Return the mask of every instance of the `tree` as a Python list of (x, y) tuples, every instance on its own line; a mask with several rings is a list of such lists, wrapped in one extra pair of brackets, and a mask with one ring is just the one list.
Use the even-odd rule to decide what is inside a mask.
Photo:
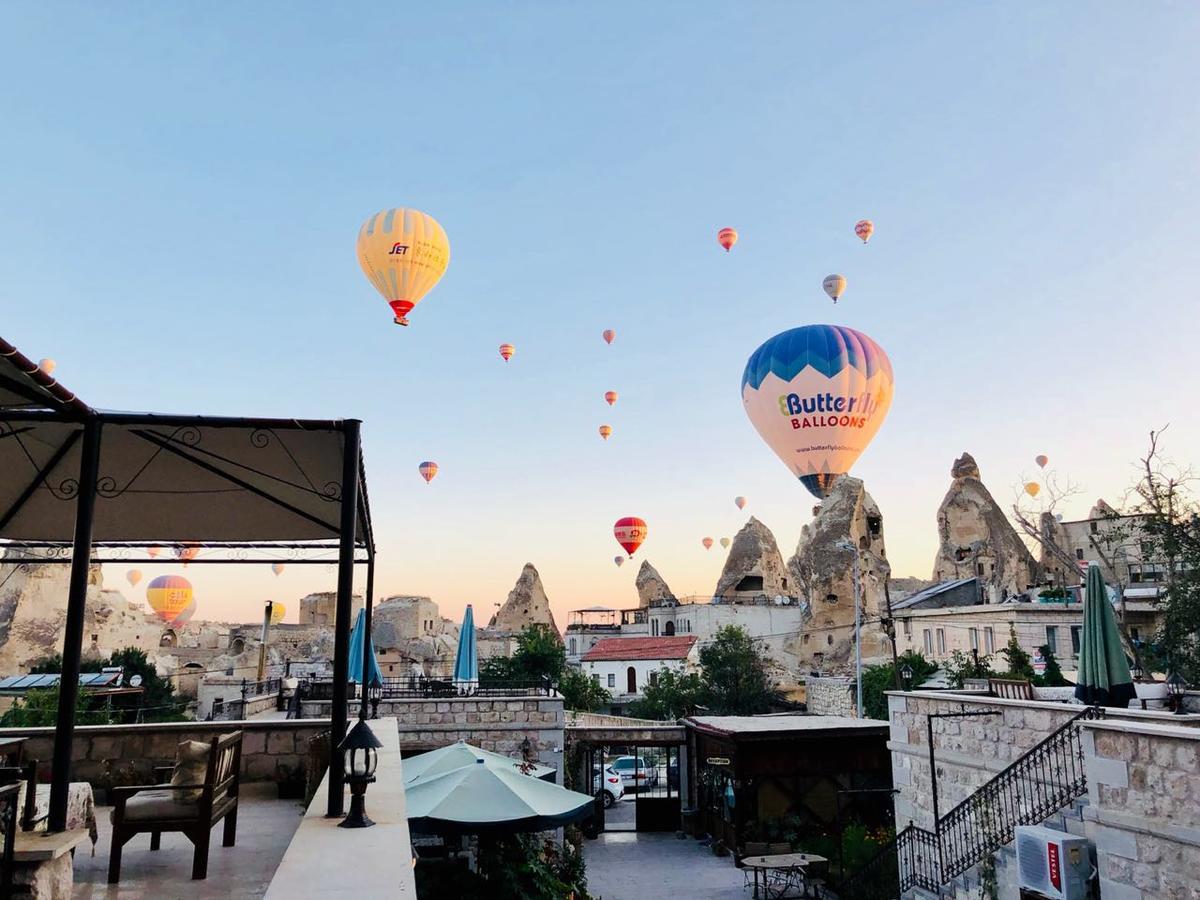
[(547, 680), (552, 684), (558, 684), (565, 667), (565, 652), (558, 634), (546, 625), (534, 624), (525, 627), (518, 636), (516, 649), (511, 657), (494, 657), (485, 661), (480, 668), (480, 681), (484, 683), (511, 681), (534, 681)]
[[(893, 663), (888, 663), (865, 667), (863, 671), (863, 709), (865, 717), (887, 721), (889, 717), (885, 691), (893, 690), (897, 680)], [(909, 650), (898, 658), (901, 672), (907, 666), (913, 673), (911, 684), (915, 686), (920, 684), (939, 667), (918, 652)]]
[[(0, 718), (0, 727), (28, 728), (33, 727), (47, 727), (56, 725), (59, 700), (59, 690), (57, 686), (30, 690), (22, 697), (16, 697), (13, 704)], [(80, 694), (76, 708), (75, 725), (103, 725), (114, 723), (109, 710), (102, 704), (98, 705), (85, 694)]]
[[(143, 650), (131, 647), (115, 651), (109, 658), (81, 659), (80, 673), (99, 673), (104, 667), (122, 667), (124, 685), (129, 686), (134, 676), (140, 676), (142, 693), (133, 699), (134, 706), (130, 706), (128, 700), (122, 700), (113, 712), (112, 721), (135, 721), (151, 722), (184, 721), (185, 702), (175, 696), (174, 687), (169, 680), (161, 677)], [(56, 653), (37, 659), (30, 667), (30, 674), (60, 674), (62, 667), (61, 655)], [(88, 711), (96, 711), (97, 701), (88, 701), (86, 693), (81, 693), (78, 704), (77, 717)], [(53, 693), (57, 703), (57, 687)], [(87, 724), (105, 724), (102, 722), (91, 722)], [(53, 718), (46, 724), (54, 724)]]
[(1006, 658), (1008, 673), (1013, 679), (1024, 679), (1032, 682), (1035, 676), (1030, 655), (1021, 647), (1016, 635), (1015, 629), (1010, 626), (1010, 637), (1006, 646), (998, 652)]
[(711, 642), (702, 647), (699, 654), (701, 674), (703, 704), (717, 715), (751, 715), (768, 712), (775, 697), (774, 686), (768, 672), (769, 659), (761, 653), (758, 645), (741, 626), (727, 625), (718, 630)]
[(1035, 677), (1034, 682), (1040, 686), (1051, 687), (1069, 686), (1071, 683), (1067, 681), (1063, 675), (1060, 665), (1054, 653), (1048, 644), (1038, 648), (1038, 652), (1045, 662), (1045, 669), (1043, 675)]
[(955, 687), (962, 688), (966, 679), (978, 679), (991, 677), (995, 674), (991, 669), (989, 656), (980, 657), (976, 654), (967, 654), (960, 650), (954, 650), (951, 655), (950, 660), (942, 666)]
[(665, 721), (674, 721), (693, 714), (698, 705), (702, 705), (704, 686), (700, 676), (694, 672), (681, 672), (663, 666), (651, 681), (645, 685), (642, 698), (628, 705), (628, 715), (638, 718)]
[(594, 712), (607, 707), (612, 703), (612, 694), (595, 680), (577, 669), (566, 667), (559, 678), (557, 688), (563, 698), (565, 709), (586, 712)]

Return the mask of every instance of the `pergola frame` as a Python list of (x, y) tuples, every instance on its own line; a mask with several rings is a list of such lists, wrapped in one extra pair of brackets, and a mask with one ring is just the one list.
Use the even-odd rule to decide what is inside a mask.
[[(335, 560), (304, 558), (304, 552), (336, 552), (337, 580), (333, 670), (335, 685), (349, 682), (349, 635), (355, 565), (367, 565), (365, 604), (366, 640), (370, 641), (375, 549), (362, 457), (359, 419), (323, 420), (165, 415), (99, 411), (82, 402), (4, 340), (0, 339), (0, 402), (0, 442), (27, 435), (40, 425), (61, 424), (74, 428), (0, 514), (0, 548), (9, 551), (1, 562), (16, 565), (69, 564), (70, 574), (53, 757), (48, 830), (65, 830), (76, 707), (78, 696), (89, 567), (95, 563), (179, 564), (179, 560), (132, 556), (135, 551), (176, 545), (179, 539), (116, 541), (93, 541), (97, 496), (106, 497), (100, 473), (101, 449), (106, 428), (135, 435), (175, 458), (181, 459), (241, 492), (331, 533), (331, 539), (307, 540), (215, 540), (210, 546), (228, 551), (256, 550), (268, 555), (254, 559), (190, 559), (189, 564), (271, 564), (327, 564)], [(268, 479), (239, 476), (236, 463), (224, 467), (211, 461), (220, 457), (162, 436), (151, 428), (240, 429), (277, 435), (292, 432), (321, 432), (341, 435), (341, 465), (337, 493), (323, 498), (339, 502), (338, 522), (328, 522), (271, 491)], [(9, 539), (4, 532), (42, 488), (54, 493), (48, 478), (79, 444), (78, 473), (72, 472), (73, 492), (64, 499), (74, 507), (72, 540)], [(348, 692), (334, 689), (331, 708), (327, 815), (344, 814), (344, 774), (338, 748), (348, 729)], [(191, 533), (188, 540), (207, 546), (204, 533)], [(195, 503), (214, 502), (197, 491)], [(104, 557), (106, 549), (131, 556)], [(365, 715), (367, 700), (364, 688), (360, 715)], [(369, 654), (364, 652), (363, 685)]]

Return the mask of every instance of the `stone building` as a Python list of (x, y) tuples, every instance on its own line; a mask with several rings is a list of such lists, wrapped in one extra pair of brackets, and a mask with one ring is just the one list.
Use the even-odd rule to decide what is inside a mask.
[[(311, 593), (300, 600), (299, 624), (306, 625), (323, 625), (332, 627), (336, 619), (336, 604), (337, 594), (333, 591)], [(351, 612), (353, 618), (363, 606), (364, 601), (362, 595), (354, 594), (351, 599)]]

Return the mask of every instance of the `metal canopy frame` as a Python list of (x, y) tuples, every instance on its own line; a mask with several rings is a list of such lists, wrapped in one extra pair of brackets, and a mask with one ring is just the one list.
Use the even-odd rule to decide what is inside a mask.
[[(65, 830), (75, 716), (78, 694), (89, 566), (102, 563), (179, 564), (179, 559), (151, 557), (145, 550), (177, 546), (178, 540), (93, 541), (97, 497), (109, 499), (111, 488), (99, 472), (104, 429), (119, 429), (247, 493), (329, 532), (329, 538), (312, 540), (244, 540), (207, 540), (203, 532), (188, 537), (210, 555), (187, 560), (187, 564), (336, 564), (338, 570), (333, 669), (336, 684), (348, 682), (350, 616), (355, 565), (367, 565), (365, 608), (367, 641), (370, 637), (375, 548), (361, 448), (360, 421), (172, 415), (100, 411), (83, 402), (0, 337), (0, 440), (17, 439), (46, 424), (74, 426), (44, 463), (33, 466), (35, 473), (6, 509), (0, 510), (0, 536), (42, 488), (54, 490), (48, 480), (70, 452), (81, 444), (78, 469), (66, 483), (62, 516), (73, 516), (72, 541), (0, 539), (1, 564), (26, 565), (62, 564), (71, 566), (52, 768), (48, 830)], [(218, 466), (209, 451), (182, 445), (146, 429), (155, 427), (183, 429), (228, 428), (261, 431), (338, 433), (342, 436), (340, 481), (326, 485), (327, 499), (339, 502), (337, 522), (326, 521), (272, 493), (269, 488)], [(335, 690), (331, 704), (328, 815), (341, 816), (344, 810), (344, 774), (338, 747), (347, 732), (348, 692)], [(196, 492), (193, 504), (220, 503), (208, 492)], [(245, 467), (236, 461), (217, 457), (231, 468)], [(366, 690), (360, 715), (366, 716)]]

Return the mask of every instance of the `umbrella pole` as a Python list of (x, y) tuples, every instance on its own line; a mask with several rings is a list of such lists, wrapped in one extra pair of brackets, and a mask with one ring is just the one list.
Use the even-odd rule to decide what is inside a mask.
[(359, 718), (365, 721), (368, 717), (368, 698), (370, 679), (370, 661), (373, 650), (372, 639), (372, 618), (373, 588), (375, 568), (375, 553), (373, 545), (369, 552), (367, 567), (367, 579), (364, 612), (363, 652), (362, 661), (361, 684), (361, 700)]

